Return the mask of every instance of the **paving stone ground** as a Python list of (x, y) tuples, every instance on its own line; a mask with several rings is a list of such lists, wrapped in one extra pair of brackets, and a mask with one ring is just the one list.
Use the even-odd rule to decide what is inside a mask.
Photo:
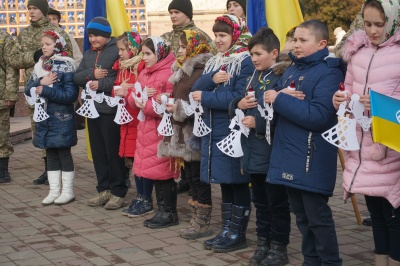
[[(255, 213), (253, 210), (247, 233), (249, 248), (229, 253), (215, 253), (203, 249), (202, 243), (206, 238), (192, 241), (183, 239), (178, 235), (178, 230), (187, 226), (190, 218), (190, 208), (186, 205), (189, 198), (188, 194), (180, 194), (178, 198), (179, 225), (163, 229), (149, 229), (142, 225), (146, 217), (134, 219), (121, 215), (119, 211), (108, 211), (101, 207), (87, 207), (85, 202), (96, 194), (96, 181), (92, 163), (86, 157), (84, 131), (78, 131), (79, 144), (72, 149), (76, 170), (75, 189), (76, 199), (73, 203), (62, 206), (42, 206), (41, 201), (48, 193), (48, 186), (35, 186), (31, 182), (40, 175), (44, 168), (40, 150), (33, 147), (30, 140), (14, 145), (15, 153), (10, 159), (10, 170), (12, 182), (0, 185), (0, 265), (137, 265), (248, 265), (249, 258), (253, 255), (256, 244)], [(335, 192), (330, 202), (336, 224), (338, 238), (343, 265), (373, 265), (373, 245), (371, 228), (357, 224), (351, 202), (343, 203), (341, 185), (341, 171), (339, 171)], [(292, 214), (292, 234), (288, 248), (290, 265), (301, 265), (302, 261), (300, 233), (297, 229)], [(213, 185), (212, 190), (214, 207), (212, 215), (212, 225), (217, 233), (220, 223), (220, 208), (221, 198), (219, 186)], [(363, 219), (367, 215), (364, 197), (356, 195), (358, 205)], [(25, 122), (25, 128), (29, 128), (28, 119), (13, 120), (12, 129), (17, 132)], [(125, 201), (130, 203), (135, 194), (135, 189), (131, 187)]]

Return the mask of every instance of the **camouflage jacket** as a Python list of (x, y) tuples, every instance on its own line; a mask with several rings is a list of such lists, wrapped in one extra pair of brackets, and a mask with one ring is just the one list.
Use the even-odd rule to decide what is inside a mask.
[(10, 64), (12, 58), (9, 53), (14, 46), (14, 42), (11, 36), (4, 31), (0, 31), (0, 109), (7, 108), (6, 101), (18, 101), (19, 77), (19, 73), (18, 69), (14, 69)]
[(11, 63), (14, 68), (25, 69), (24, 78), (24, 84), (26, 85), (29, 80), (35, 64), (34, 59), (34, 54), (37, 50), (41, 49), (41, 41), (43, 32), (48, 31), (56, 31), (60, 33), (65, 39), (67, 44), (66, 49), (69, 57), (73, 57), (72, 50), (72, 45), (69, 37), (67, 33), (60, 28), (55, 25), (51, 23), (47, 17), (39, 21), (31, 23), (28, 27), (21, 31), (16, 40), (16, 44), (13, 49), (11, 53), (13, 57)]
[(188, 23), (183, 25), (177, 26), (173, 26), (173, 31), (164, 33), (161, 37), (170, 42), (171, 46), (171, 50), (172, 50), (175, 56), (177, 56), (177, 53), (179, 49), (179, 38), (183, 31), (184, 30), (195, 30), (200, 32), (205, 35), (211, 47), (211, 52), (214, 56), (217, 52), (216, 47), (212, 39), (203, 31), (197, 27), (195, 25), (193, 21), (192, 20)]
[(355, 31), (360, 29), (364, 29), (364, 22), (361, 11), (356, 16), (355, 20), (351, 23), (350, 27), (346, 34), (345, 34), (340, 42), (336, 45), (335, 49), (335, 53), (338, 58), (342, 58), (343, 50), (342, 48), (348, 37)]

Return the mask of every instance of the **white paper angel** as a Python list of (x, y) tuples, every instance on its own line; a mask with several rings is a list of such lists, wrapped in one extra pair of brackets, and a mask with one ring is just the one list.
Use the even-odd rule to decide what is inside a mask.
[[(132, 93), (132, 95), (133, 99), (139, 102), (144, 102), (142, 103), (146, 104), (148, 97), (146, 87), (143, 90), (140, 83), (138, 82), (137, 82), (134, 84), (135, 88), (135, 93)], [(143, 122), (145, 120), (145, 116), (143, 110), (140, 110), (137, 117), (139, 121)]]
[(264, 103), (264, 108), (262, 108), (258, 103), (258, 110), (263, 118), (266, 119), (266, 130), (265, 137), (269, 145), (271, 145), (271, 121), (273, 120), (274, 112), (272, 104), (268, 103)]
[(45, 110), (46, 100), (36, 93), (36, 87), (31, 87), (30, 92), (31, 96), (24, 95), (29, 105), (32, 106), (34, 105), (34, 111), (32, 119), (36, 122), (41, 122), (49, 118), (49, 116), (46, 112)]
[[(356, 133), (356, 127), (358, 122), (364, 131), (368, 131), (371, 125), (372, 119), (367, 117), (363, 115), (364, 111), (364, 106), (359, 100), (360, 96), (356, 94), (353, 94), (347, 108), (346, 106), (347, 102), (342, 103), (339, 107), (337, 112), (338, 118), (338, 124), (330, 129), (322, 133), (322, 137), (327, 141), (333, 145), (344, 150), (354, 151), (355, 150), (359, 150), (360, 148)], [(354, 118), (347, 117), (345, 113), (350, 113)]]
[(236, 157), (234, 158), (240, 157), (244, 155), (241, 144), (241, 136), (242, 134), (248, 137), (250, 129), (243, 124), (242, 121), (245, 116), (242, 110), (236, 108), (235, 112), (236, 116), (231, 120), (229, 127), (231, 129), (231, 133), (224, 139), (217, 143), (217, 146), (222, 152), (231, 157)]
[(189, 93), (189, 103), (185, 102), (187, 101), (182, 101), (184, 110), (186, 115), (188, 116), (195, 115), (194, 122), (193, 130), (193, 134), (198, 137), (202, 137), (210, 133), (212, 129), (208, 127), (205, 123), (202, 118), (202, 115), (204, 111), (202, 106), (200, 102), (193, 99), (193, 92)]
[(165, 94), (161, 95), (161, 104), (158, 104), (153, 98), (152, 101), (153, 111), (160, 115), (162, 114), (163, 116), (161, 121), (158, 127), (157, 128), (158, 133), (163, 136), (172, 136), (174, 133), (171, 121), (171, 117), (172, 115), (166, 111), (166, 104), (168, 100), (168, 97)]
[(96, 109), (94, 102), (95, 100), (100, 103), (103, 101), (104, 97), (104, 93), (98, 94), (96, 94), (96, 91), (91, 90), (89, 86), (89, 85), (91, 81), (88, 81), (85, 88), (81, 94), (81, 99), (85, 101), (84, 102), (82, 106), (76, 111), (76, 113), (87, 118), (95, 118), (99, 117), (99, 114)]
[(134, 118), (130, 115), (125, 106), (126, 106), (126, 102), (124, 98), (119, 96), (115, 96), (114, 98), (118, 105), (118, 107), (116, 115), (114, 119), (114, 122), (121, 125), (124, 124), (126, 124), (132, 121)]

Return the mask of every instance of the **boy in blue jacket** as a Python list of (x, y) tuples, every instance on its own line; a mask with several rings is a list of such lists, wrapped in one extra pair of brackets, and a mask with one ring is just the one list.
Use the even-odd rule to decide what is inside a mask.
[[(277, 91), (269, 90), (264, 95), (265, 102), (273, 104), (274, 111), (279, 114), (276, 126), (269, 171), (267, 177), (267, 183), (286, 185), (292, 210), (296, 217), (296, 223), (302, 235), (302, 251), (304, 258), (304, 265), (341, 265), (342, 261), (339, 255), (337, 238), (331, 209), (327, 204), (335, 186), (337, 162), (337, 148), (324, 140), (321, 135), (325, 131), (337, 123), (336, 112), (332, 102), (332, 96), (337, 91), (339, 84), (344, 79), (339, 59), (328, 57), (329, 53), (326, 47), (329, 35), (326, 25), (316, 19), (301, 23), (296, 29), (294, 37), (295, 44), (294, 49), (289, 55), (295, 64), (287, 69), (277, 85)], [(286, 87), (294, 83), (295, 90)]]
[[(250, 261), (250, 265), (284, 265), (289, 262), (287, 254), (287, 246), (289, 242), (290, 226), (290, 216), (288, 200), (285, 186), (266, 183), (266, 175), (268, 171), (272, 147), (272, 142), (270, 145), (266, 138), (266, 121), (261, 115), (257, 107), (257, 102), (261, 102), (261, 106), (264, 106), (263, 101), (264, 92), (275, 88), (277, 82), (284, 72), (288, 65), (287, 63), (276, 63), (279, 55), (280, 44), (279, 40), (272, 30), (268, 28), (261, 28), (250, 40), (248, 46), (253, 64), (256, 68), (252, 76), (248, 78), (243, 95), (233, 100), (230, 106), (230, 115), (234, 117), (236, 108), (240, 108), (244, 112), (245, 116), (241, 123), (251, 129), (248, 137), (242, 137), (241, 141), (244, 154), (242, 160), (243, 172), (250, 176), (252, 187), (252, 200), (256, 210), (256, 217), (257, 245), (256, 251)], [(254, 91), (254, 95), (248, 94), (252, 90)], [(273, 134), (272, 128), (270, 133)]]

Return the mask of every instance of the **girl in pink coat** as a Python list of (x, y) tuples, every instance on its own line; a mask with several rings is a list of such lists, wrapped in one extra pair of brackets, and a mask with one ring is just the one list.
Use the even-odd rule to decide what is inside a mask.
[[(371, 132), (364, 132), (358, 125), (357, 132), (358, 140), (361, 147), (358, 151), (345, 151), (346, 168), (343, 174), (345, 194), (345, 200), (353, 193), (365, 195), (366, 203), (371, 216), (375, 248), (375, 265), (400, 265), (400, 153), (373, 141)], [(365, 108), (364, 116), (370, 114), (370, 103), (369, 88), (383, 94), (400, 100), (400, 26), (399, 22), (400, 0), (367, 0), (363, 7), (363, 14), (365, 31), (359, 31), (350, 36), (344, 47), (344, 59), (349, 62), (345, 81), (348, 99), (352, 94), (358, 94)], [(333, 99), (336, 109), (346, 99), (344, 95), (336, 92)]]
[(145, 117), (144, 121), (140, 122), (137, 129), (137, 136), (135, 156), (133, 168), (134, 170), (137, 193), (141, 195), (142, 199), (128, 216), (131, 217), (139, 216), (153, 212), (152, 200), (151, 194), (154, 182), (159, 210), (154, 217), (145, 221), (143, 225), (153, 228), (160, 228), (178, 224), (178, 218), (176, 208), (177, 199), (175, 178), (178, 178), (180, 173), (179, 167), (175, 162), (174, 158), (158, 157), (157, 152), (159, 142), (164, 138), (157, 132), (157, 128), (161, 121), (162, 117), (153, 110), (152, 99), (159, 101), (162, 94), (170, 94), (173, 90), (173, 84), (168, 81), (172, 73), (171, 67), (175, 60), (174, 54), (170, 51), (170, 46), (160, 37), (149, 37), (142, 44), (143, 60), (145, 63), (145, 69), (140, 72), (138, 79), (143, 89), (145, 87), (151, 96), (147, 102), (135, 100), (132, 96), (128, 97), (128, 103), (134, 108), (142, 109)]

